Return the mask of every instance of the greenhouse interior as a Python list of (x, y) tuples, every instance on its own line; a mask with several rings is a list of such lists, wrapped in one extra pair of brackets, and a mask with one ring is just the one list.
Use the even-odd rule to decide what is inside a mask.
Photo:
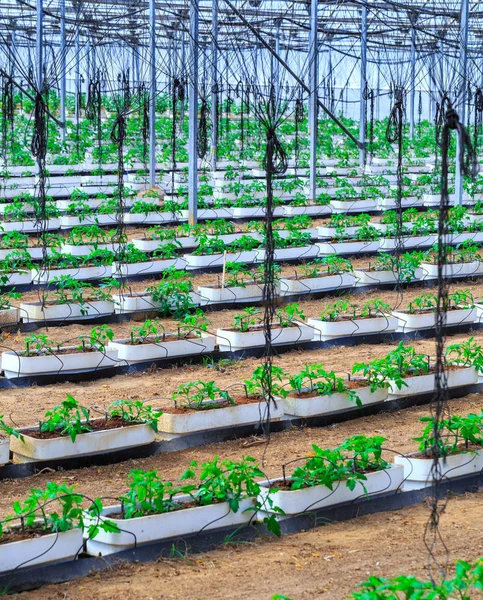
[(28, 600), (344, 600), (472, 600), (483, 597), (483, 215), (483, 11), (479, 1), (451, 0), (0, 0), (0, 593)]

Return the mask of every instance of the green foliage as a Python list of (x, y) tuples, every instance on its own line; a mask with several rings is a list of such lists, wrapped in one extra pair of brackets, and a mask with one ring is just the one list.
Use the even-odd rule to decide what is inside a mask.
[(313, 443), (312, 448), (313, 452), (303, 465), (298, 465), (294, 470), (290, 478), (291, 490), (296, 490), (320, 485), (324, 485), (330, 490), (334, 490), (334, 485), (344, 483), (350, 490), (354, 490), (358, 482), (364, 487), (364, 483), (367, 479), (366, 472), (388, 469), (389, 465), (382, 457), (382, 445), (386, 438), (379, 436), (369, 437), (358, 435), (347, 439), (339, 446), (334, 449), (322, 449)]
[(336, 375), (335, 371), (327, 371), (322, 364), (316, 363), (312, 364), (306, 364), (304, 368), (296, 374), (289, 378), (289, 383), (293, 391), (300, 395), (305, 392), (313, 393), (320, 396), (327, 395), (329, 396), (336, 393), (341, 393), (346, 394), (349, 400), (361, 408), (362, 404), (356, 391), (351, 389), (343, 378)]
[(264, 391), (263, 383), (271, 378), (271, 390), (273, 396), (279, 396), (284, 397), (288, 394), (281, 384), (286, 374), (283, 369), (274, 365), (259, 365), (253, 372), (252, 376), (243, 382), (247, 395), (250, 396), (263, 397)]
[(74, 444), (78, 435), (91, 431), (91, 426), (89, 422), (89, 410), (79, 405), (78, 403), (71, 395), (67, 394), (67, 398), (59, 405), (55, 406), (50, 410), (46, 412), (40, 426), (41, 432), (57, 432), (62, 436), (68, 436)]
[(227, 404), (235, 405), (235, 402), (230, 394), (226, 391), (221, 390), (214, 381), (204, 382), (198, 379), (197, 381), (180, 384), (177, 389), (172, 395), (175, 407), (184, 407), (195, 410), (207, 410), (221, 408)]
[(480, 596), (483, 585), (483, 559), (481, 558), (472, 564), (465, 561), (457, 561), (455, 565), (455, 574), (453, 578), (445, 579), (440, 582), (422, 581), (413, 576), (400, 576), (389, 579), (383, 577), (371, 576), (360, 585), (360, 591), (353, 592), (353, 600), (469, 600)]

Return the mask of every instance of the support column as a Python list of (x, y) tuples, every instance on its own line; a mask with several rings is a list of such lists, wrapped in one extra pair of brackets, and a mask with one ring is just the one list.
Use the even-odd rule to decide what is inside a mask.
[(377, 82), (376, 111), (376, 120), (380, 120), (380, 107), (381, 101), (380, 103), (381, 87), (381, 62), (380, 64), (381, 57), (381, 53), (379, 49), (378, 51), (377, 58), (378, 56), (377, 65)]
[(360, 150), (360, 166), (364, 168), (366, 157), (366, 151), (365, 147), (366, 139), (366, 98), (365, 94), (367, 82), (367, 9), (366, 5), (362, 5), (361, 14), (361, 58), (360, 81), (360, 122), (359, 141), (361, 145)]
[(310, 91), (309, 100), (309, 169), (310, 177), (309, 202), (315, 203), (317, 184), (316, 180), (317, 168), (317, 136), (318, 114), (318, 105), (317, 101), (318, 93), (317, 87), (318, 81), (318, 62), (317, 58), (318, 42), (317, 28), (318, 24), (318, 0), (311, 0), (310, 15), (309, 56), (309, 87)]
[(156, 106), (156, 34), (155, 11), (155, 0), (149, 0), (149, 61), (150, 83), (149, 125), (149, 179), (151, 188), (156, 182), (156, 133), (155, 128)]
[(198, 162), (197, 152), (198, 118), (198, 64), (199, 20), (199, 0), (190, 0), (190, 10), (189, 14), (190, 22), (190, 56), (191, 74), (189, 78), (189, 129), (188, 152), (189, 157), (188, 176), (188, 201), (189, 223), (194, 226), (197, 222)]
[(65, 6), (65, 0), (60, 0), (60, 119), (63, 124), (61, 131), (61, 138), (62, 142), (65, 142), (66, 134), (66, 57), (66, 39)]
[[(273, 61), (273, 54), (272, 57), (272, 68), (274, 88), (274, 95), (276, 103), (278, 104), (280, 97), (280, 63), (277, 61)], [(277, 56), (281, 56), (280, 49), (280, 31), (281, 21), (279, 20), (276, 27), (275, 48), (275, 52)]]
[(88, 98), (89, 85), (91, 77), (91, 47), (90, 42), (86, 43), (85, 66), (85, 76), (84, 87), (86, 95), (86, 98)]
[[(459, 121), (464, 125), (465, 119), (467, 92), (467, 65), (468, 43), (469, 13), (469, 0), (462, 0), (461, 5), (460, 30), (459, 37), (459, 65), (459, 106), (455, 108), (459, 115)], [(460, 162), (458, 158), (461, 150), (459, 136), (457, 136), (456, 166), (455, 189), (455, 204), (460, 206), (463, 202), (463, 176), (460, 166)]]
[[(187, 81), (186, 55), (185, 34), (185, 30), (183, 26), (182, 30), (181, 41), (182, 46), (181, 49), (181, 62), (180, 79), (186, 81)], [(184, 127), (185, 111), (185, 100), (182, 99), (180, 109), (180, 127), (182, 128)]]
[[(328, 69), (327, 80), (329, 96), (328, 101), (329, 107), (332, 112), (334, 109), (334, 98), (333, 93), (335, 90), (335, 80), (333, 80), (332, 73), (333, 70), (332, 65), (332, 49), (330, 45), (328, 48)], [(328, 41), (332, 44), (331, 40)], [(333, 85), (334, 82), (334, 87)]]
[(211, 34), (212, 38), (211, 59), (211, 86), (211, 135), (211, 165), (212, 171), (216, 171), (218, 146), (218, 133), (217, 129), (218, 125), (217, 115), (218, 89), (218, 0), (212, 0), (212, 23)]
[(75, 100), (76, 112), (76, 117), (79, 118), (80, 116), (80, 95), (81, 91), (80, 78), (80, 31), (79, 24), (77, 21), (76, 25), (75, 40), (75, 92), (76, 96)]
[(411, 61), (410, 84), (410, 108), (409, 106), (410, 114), (410, 139), (413, 140), (414, 138), (415, 122), (415, 98), (416, 84), (415, 79), (416, 75), (415, 71), (416, 63), (416, 39), (415, 18), (414, 15), (411, 19), (412, 23), (411, 38)]
[(15, 58), (17, 50), (16, 49), (16, 33), (15, 29), (12, 29), (10, 35), (10, 44), (9, 69), (10, 75), (13, 79), (15, 76)]
[(43, 19), (44, 15), (43, 6), (43, 0), (37, 0), (36, 7), (36, 69), (37, 87), (38, 91), (42, 91), (43, 81), (43, 62), (44, 64), (43, 55), (44, 51), (43, 44)]
[(429, 106), (428, 111), (429, 109), (428, 118), (429, 122), (432, 123), (433, 119), (433, 109), (434, 105), (433, 92), (433, 81), (435, 70), (435, 52), (431, 52), (430, 63), (428, 69), (429, 87), (428, 85), (429, 93)]

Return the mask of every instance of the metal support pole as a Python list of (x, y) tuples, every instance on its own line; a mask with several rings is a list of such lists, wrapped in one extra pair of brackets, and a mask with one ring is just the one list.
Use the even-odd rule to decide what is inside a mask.
[[(181, 64), (180, 79), (182, 80), (186, 79), (187, 74), (186, 63), (186, 55), (185, 34), (185, 30), (183, 27), (182, 31), (181, 40), (182, 47), (181, 48)], [(185, 100), (182, 100), (180, 108), (180, 127), (182, 128), (184, 127), (185, 111)]]
[(80, 114), (80, 101), (81, 97), (80, 94), (81, 90), (80, 81), (80, 31), (79, 24), (77, 21), (76, 25), (75, 38), (75, 77), (76, 111), (76, 117), (79, 118)]
[(216, 171), (218, 146), (218, 133), (217, 129), (218, 125), (217, 115), (218, 89), (218, 6), (218, 0), (212, 0), (212, 23), (211, 34), (212, 38), (211, 59), (211, 70), (212, 72), (211, 81), (211, 165), (212, 171)]
[[(458, 111), (460, 123), (465, 124), (465, 119), (467, 92), (467, 66), (468, 44), (469, 14), (469, 0), (461, 0), (461, 7), (460, 28), (459, 39), (459, 61), (460, 65), (459, 70), (460, 79), (459, 88), (459, 104)], [(463, 202), (463, 176), (460, 166), (460, 162), (458, 159), (461, 149), (459, 141), (459, 136), (457, 136), (456, 172), (455, 183), (455, 204), (460, 206)]]
[(155, 0), (150, 0), (149, 5), (149, 61), (150, 83), (149, 125), (149, 180), (151, 188), (156, 182), (156, 133), (155, 128), (156, 106), (156, 43)]
[(332, 66), (332, 49), (330, 45), (328, 48), (328, 65), (327, 82), (329, 94), (329, 106), (331, 111), (335, 110), (334, 109), (333, 85), (332, 85), (335, 81), (332, 76), (333, 67)]
[(309, 86), (310, 90), (309, 101), (309, 165), (310, 179), (309, 202), (315, 203), (317, 186), (316, 178), (317, 172), (317, 140), (318, 108), (317, 100), (318, 92), (317, 88), (318, 80), (318, 75), (317, 70), (318, 62), (317, 58), (318, 44), (317, 28), (318, 26), (318, 0), (311, 0), (310, 15), (309, 56)]
[(36, 9), (36, 64), (37, 90), (42, 92), (43, 82), (43, 54), (44, 50), (43, 45), (44, 41), (43, 36), (43, 18), (44, 14), (43, 7), (43, 0), (37, 0)]
[(16, 45), (16, 34), (15, 30), (12, 30), (11, 34), (11, 38), (9, 63), (9, 72), (11, 77), (14, 78), (15, 76), (15, 67)]
[(363, 3), (361, 11), (361, 58), (360, 81), (360, 128), (359, 132), (360, 152), (360, 166), (364, 167), (366, 159), (366, 150), (365, 146), (366, 136), (366, 96), (367, 74), (367, 6)]
[(86, 99), (88, 96), (89, 84), (91, 76), (91, 46), (88, 41), (86, 45), (85, 64), (85, 79), (84, 83), (85, 83), (84, 87), (86, 95)]
[(381, 102), (380, 98), (381, 90), (381, 65), (380, 61), (381, 57), (381, 53), (379, 49), (378, 51), (377, 72), (377, 85), (376, 108), (376, 116), (377, 120), (380, 120), (380, 114)]
[[(273, 62), (273, 54), (272, 57), (272, 68), (274, 88), (274, 95), (276, 103), (278, 104), (280, 97), (280, 63), (277, 61)], [(277, 23), (276, 27), (275, 48), (275, 52), (277, 56), (280, 56), (280, 42), (281, 44), (280, 35), (280, 31), (281, 23), (280, 19)]]
[(415, 100), (416, 84), (415, 80), (416, 74), (415, 70), (416, 66), (416, 31), (413, 21), (413, 26), (411, 32), (411, 61), (410, 84), (410, 108), (409, 106), (410, 114), (410, 139), (413, 140), (414, 138), (415, 122)]
[(66, 47), (65, 0), (60, 0), (60, 9), (61, 13), (60, 24), (60, 119), (63, 124), (61, 131), (61, 139), (64, 143), (66, 135), (66, 123), (65, 125), (66, 117)]
[(190, 20), (190, 55), (191, 75), (189, 79), (189, 129), (188, 152), (189, 157), (188, 174), (188, 213), (189, 223), (194, 226), (197, 222), (197, 205), (198, 175), (197, 168), (198, 162), (197, 158), (198, 110), (198, 57), (199, 25), (199, 0), (190, 0), (190, 12), (189, 16)]
[(428, 69), (429, 87), (428, 85), (429, 93), (429, 115), (428, 120), (429, 118), (430, 124), (433, 120), (433, 109), (434, 105), (433, 92), (433, 80), (436, 67), (435, 65), (436, 57), (434, 51), (431, 55), (430, 62)]

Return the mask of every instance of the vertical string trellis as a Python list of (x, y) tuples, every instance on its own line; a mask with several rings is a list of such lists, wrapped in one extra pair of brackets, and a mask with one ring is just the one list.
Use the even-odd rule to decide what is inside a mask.
[(101, 169), (102, 161), (102, 108), (101, 85), (99, 74), (89, 82), (88, 91), (88, 97), (85, 114), (86, 114), (86, 118), (92, 122), (97, 134), (97, 141), (99, 157), (99, 166)]
[(172, 112), (171, 135), (171, 169), (172, 173), (171, 182), (171, 191), (174, 192), (175, 186), (175, 173), (177, 161), (176, 155), (177, 153), (177, 114), (178, 102), (183, 103), (185, 98), (185, 87), (183, 82), (180, 78), (176, 77), (173, 80), (171, 88), (171, 106)]
[[(458, 136), (460, 150), (457, 159), (463, 174), (474, 178), (478, 171), (477, 157), (472, 146), (470, 136), (456, 113), (448, 96), (444, 94), (440, 109), (440, 122), (442, 126), (438, 134), (441, 146), (441, 199), (438, 223), (438, 252), (437, 261), (438, 271), (437, 282), (438, 288), (435, 320), (436, 358), (434, 371), (435, 377), (435, 392), (430, 407), (433, 424), (433, 443), (431, 450), (433, 461), (431, 469), (431, 478), (434, 483), (434, 492), (431, 498), (431, 512), (424, 534), (424, 542), (428, 550), (429, 556), (428, 566), (431, 578), (435, 580), (433, 564), (437, 566), (440, 575), (445, 576), (448, 564), (448, 552), (439, 528), (440, 519), (446, 504), (441, 488), (443, 478), (440, 459), (446, 459), (442, 441), (443, 430), (441, 424), (448, 412), (448, 392), (447, 369), (445, 358), (445, 331), (448, 305), (448, 279), (445, 273), (448, 255), (447, 239), (449, 231), (448, 227), (449, 197), (448, 181), (449, 171), (449, 151), (452, 131)], [(445, 564), (441, 564), (436, 554), (436, 547), (439, 540), (445, 551)]]
[(394, 232), (395, 248), (394, 255), (395, 259), (393, 264), (396, 274), (396, 288), (398, 295), (398, 299), (396, 305), (396, 309), (402, 300), (401, 277), (401, 263), (400, 259), (404, 248), (402, 233), (403, 229), (402, 204), (403, 186), (403, 133), (404, 111), (404, 90), (401, 88), (395, 88), (394, 92), (395, 102), (390, 113), (386, 130), (386, 140), (390, 143), (397, 143), (397, 182), (396, 205), (396, 227)]
[(2, 95), (2, 153), (4, 164), (4, 169), (7, 170), (8, 152), (8, 133), (10, 128), (11, 134), (11, 140), (13, 143), (14, 111), (14, 87), (12, 79), (7, 73), (4, 73), (2, 77), (3, 78)]
[(269, 439), (270, 433), (270, 417), (272, 404), (277, 405), (273, 393), (273, 383), (272, 370), (274, 351), (272, 340), (272, 330), (275, 318), (276, 308), (276, 276), (274, 264), (275, 248), (273, 230), (274, 209), (273, 176), (285, 173), (288, 167), (287, 156), (283, 147), (277, 136), (276, 129), (284, 113), (275, 97), (275, 88), (271, 84), (268, 101), (264, 111), (259, 111), (259, 118), (265, 129), (266, 139), (266, 147), (264, 159), (264, 166), (266, 173), (266, 187), (267, 195), (265, 229), (265, 252), (263, 297), (264, 309), (263, 326), (265, 342), (261, 383), (266, 406), (266, 417), (262, 425), (265, 436)]

